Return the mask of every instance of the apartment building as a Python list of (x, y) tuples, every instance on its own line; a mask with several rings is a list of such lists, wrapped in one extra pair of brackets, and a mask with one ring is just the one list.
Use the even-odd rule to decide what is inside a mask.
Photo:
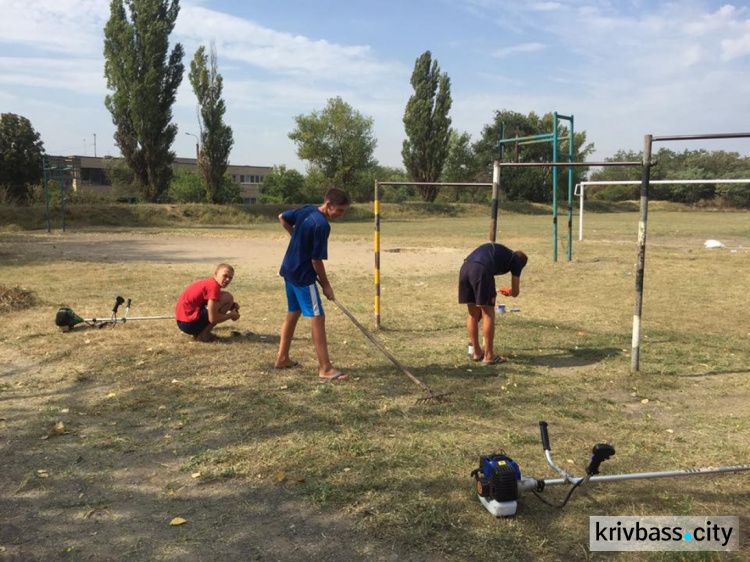
[[(130, 194), (116, 193), (113, 188), (111, 179), (112, 171), (118, 166), (122, 166), (120, 159), (106, 156), (98, 157), (73, 155), (68, 157), (52, 156), (48, 157), (48, 177), (55, 178), (58, 170), (65, 169), (65, 176), (70, 183), (67, 188), (75, 192), (92, 193), (100, 196), (118, 198), (127, 198)], [(260, 186), (264, 179), (271, 171), (272, 167), (266, 166), (236, 165), (230, 164), (227, 168), (227, 173), (231, 175), (233, 181), (242, 188), (243, 204), (255, 204), (259, 202), (260, 196)], [(193, 158), (181, 158), (177, 157), (172, 167), (187, 169), (193, 172), (197, 171), (197, 161)]]

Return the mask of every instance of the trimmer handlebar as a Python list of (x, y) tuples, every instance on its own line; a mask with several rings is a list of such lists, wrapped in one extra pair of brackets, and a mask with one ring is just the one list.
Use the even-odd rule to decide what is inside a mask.
[(599, 473), (599, 467), (602, 462), (609, 459), (611, 456), (615, 455), (615, 450), (613, 446), (605, 443), (600, 443), (593, 446), (591, 461), (586, 470), (587, 473), (590, 477)]
[(543, 448), (546, 452), (547, 451), (551, 450), (549, 442), (548, 429), (548, 425), (546, 421), (539, 421), (540, 429)]
[(120, 296), (118, 296), (117, 295), (115, 304), (112, 310), (113, 314), (116, 314), (118, 310), (119, 306), (125, 302), (124, 298)]

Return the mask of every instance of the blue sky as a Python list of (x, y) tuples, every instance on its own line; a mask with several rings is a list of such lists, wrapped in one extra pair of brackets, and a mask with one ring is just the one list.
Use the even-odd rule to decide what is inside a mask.
[[(234, 129), (235, 143), (230, 159), (233, 164), (284, 165), (305, 171), (287, 134), (294, 128), (294, 117), (324, 108), (328, 99), (339, 95), (360, 113), (373, 118), (378, 145), (375, 155), (381, 164), (402, 167), (403, 110), (412, 91), (409, 82), (415, 59), (428, 49), (452, 81), (452, 126), (476, 139), (497, 110), (575, 115), (575, 130), (585, 130), (596, 147), (595, 159), (603, 159), (619, 149), (642, 149), (644, 135), (744, 132), (750, 130), (750, 6), (746, 1), (662, 0), (276, 0), (183, 0), (173, 40), (184, 44), (186, 68), (197, 48), (215, 40), (227, 107), (227, 121)], [(107, 93), (102, 56), (103, 28), (109, 16), (108, 0), (0, 0), (0, 110), (29, 117), (51, 154), (94, 154), (94, 134), (97, 155), (117, 155), (111, 119), (102, 102)], [(173, 147), (178, 156), (193, 157), (198, 130), (195, 98), (185, 76), (173, 112), (180, 131)], [(750, 155), (750, 139), (668, 144), (671, 149), (697, 148), (734, 150)]]

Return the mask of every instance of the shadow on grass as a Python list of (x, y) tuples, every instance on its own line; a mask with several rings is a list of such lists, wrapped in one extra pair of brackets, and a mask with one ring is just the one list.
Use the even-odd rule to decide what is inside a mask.
[(536, 354), (528, 353), (517, 353), (515, 360), (519, 362), (537, 366), (545, 366), (551, 368), (565, 368), (590, 366), (610, 357), (620, 356), (622, 352), (620, 349), (612, 347), (592, 348), (563, 348), (561, 347), (557, 353)]
[(694, 378), (709, 377), (726, 375), (741, 374), (750, 374), (750, 369), (730, 369), (728, 370), (714, 370), (696, 373), (678, 374), (674, 374), (673, 376), (681, 378)]

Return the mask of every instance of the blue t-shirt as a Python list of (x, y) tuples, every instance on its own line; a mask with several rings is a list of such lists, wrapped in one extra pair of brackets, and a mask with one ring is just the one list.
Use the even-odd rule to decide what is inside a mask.
[(293, 227), (292, 236), (279, 273), (285, 280), (294, 285), (301, 286), (308, 286), (314, 284), (317, 276), (312, 265), (312, 260), (327, 260), (327, 242), (331, 227), (323, 213), (315, 205), (308, 205), (297, 209), (290, 210), (282, 213), (282, 218)]
[(503, 245), (489, 242), (480, 246), (467, 256), (466, 261), (476, 262), (482, 264), (494, 276), (501, 275), (510, 272), (513, 276), (520, 277), (523, 265), (519, 257), (511, 250)]

